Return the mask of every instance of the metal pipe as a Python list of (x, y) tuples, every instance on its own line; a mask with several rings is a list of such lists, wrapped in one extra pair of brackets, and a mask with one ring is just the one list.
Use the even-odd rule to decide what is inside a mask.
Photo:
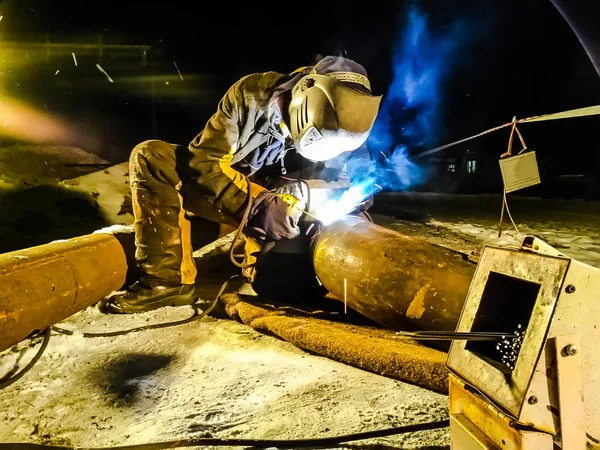
[(327, 290), (349, 307), (391, 330), (418, 330), (451, 331), (455, 330), (475, 269), (475, 264), (466, 261), (457, 252), (429, 243), (422, 239), (407, 236), (351, 215), (324, 227), (314, 242), (313, 260), (316, 274)]
[(10, 348), (34, 332), (43, 330), (81, 310), (96, 303), (112, 292), (120, 289), (124, 284), (127, 273), (127, 258), (122, 244), (115, 235), (108, 233), (98, 233), (50, 243), (0, 255), (0, 351)]

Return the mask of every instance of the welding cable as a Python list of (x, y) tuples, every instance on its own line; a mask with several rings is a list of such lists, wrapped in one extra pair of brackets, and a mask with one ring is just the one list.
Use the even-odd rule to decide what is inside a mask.
[[(311, 203), (311, 198), (310, 187), (307, 181), (299, 177), (298, 182), (306, 188), (305, 205), (305, 211), (310, 211)], [(301, 191), (304, 197), (304, 193), (301, 187)]]
[[(145, 326), (128, 329), (109, 332), (95, 333), (80, 333), (85, 338), (108, 337), (114, 337), (147, 330), (164, 328), (181, 325), (199, 320), (208, 315), (216, 306), (220, 298), (232, 280), (242, 275), (234, 275), (225, 281), (222, 285), (209, 307), (204, 310), (200, 310), (195, 304), (191, 305), (195, 312), (188, 318), (176, 321), (151, 324)], [(69, 330), (56, 326), (50, 326), (44, 332), (44, 339), (40, 348), (36, 354), (28, 364), (19, 372), (4, 381), (0, 380), (0, 390), (1, 390), (13, 384), (25, 375), (37, 362), (40, 359), (47, 347), (50, 339), (51, 331), (65, 335), (74, 335), (75, 331)]]
[(270, 448), (304, 448), (329, 446), (354, 441), (385, 437), (415, 432), (449, 427), (449, 420), (439, 421), (420, 423), (378, 430), (329, 437), (285, 440), (220, 438), (195, 438), (155, 443), (139, 444), (109, 447), (87, 447), (59, 446), (31, 443), (0, 443), (0, 449), (21, 450), (35, 449), (48, 450), (158, 450), (170, 448), (184, 447), (219, 446)]
[(16, 374), (4, 380), (0, 380), (0, 390), (5, 388), (13, 384), (24, 376), (37, 362), (40, 359), (48, 345), (50, 339), (51, 331), (49, 326), (44, 332), (43, 342), (35, 355), (25, 367), (20, 371)]
[[(233, 238), (229, 251), (229, 258), (232, 263), (237, 267), (243, 269), (253, 267), (256, 263), (245, 263), (237, 261), (234, 254), (235, 245), (240, 239), (242, 233), (247, 224), (250, 212), (252, 208), (254, 202), (252, 196), (248, 193), (248, 202), (244, 210), (242, 218)], [(246, 181), (250, 187), (250, 182), (246, 176)]]
[[(198, 306), (194, 304), (191, 305), (194, 311), (190, 317), (181, 320), (147, 325), (130, 329), (107, 332), (95, 333), (82, 333), (81, 335), (86, 338), (105, 337), (111, 337), (129, 334), (130, 333), (143, 331), (151, 329), (158, 329), (181, 325), (199, 320), (208, 315), (216, 306), (219, 299), (229, 284), (234, 278), (241, 277), (241, 275), (234, 275), (225, 281), (222, 285), (209, 307), (204, 310), (200, 310)], [(66, 335), (72, 335), (76, 332), (62, 328), (52, 325), (51, 330)]]

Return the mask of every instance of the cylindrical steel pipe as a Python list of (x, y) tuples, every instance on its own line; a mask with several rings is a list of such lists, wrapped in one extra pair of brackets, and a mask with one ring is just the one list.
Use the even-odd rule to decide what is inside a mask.
[(40, 331), (99, 301), (113, 291), (121, 289), (124, 284), (127, 273), (127, 259), (122, 245), (115, 235), (108, 233), (97, 233), (11, 252), (0, 255), (0, 351), (7, 349), (24, 339), (35, 331)]
[(345, 301), (348, 306), (374, 321), (392, 330), (431, 330), (440, 331), (455, 330), (475, 269), (475, 265), (463, 259), (461, 255), (446, 248), (429, 243), (422, 239), (407, 236), (357, 217), (347, 217), (323, 228), (314, 244), (314, 265), (316, 274), (327, 290), (339, 299)]

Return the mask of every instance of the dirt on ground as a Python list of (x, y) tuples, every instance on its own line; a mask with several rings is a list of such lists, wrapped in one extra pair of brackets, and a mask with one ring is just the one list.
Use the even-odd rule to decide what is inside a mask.
[[(116, 337), (84, 338), (82, 333), (102, 332), (188, 318), (192, 313), (191, 307), (167, 308), (134, 316), (107, 316), (90, 307), (70, 318), (62, 326), (76, 332), (72, 335), (52, 335), (45, 353), (29, 373), (0, 393), (0, 442), (30, 442), (91, 447), (136, 444), (202, 437), (279, 439), (315, 438), (439, 420), (447, 417), (447, 396), (309, 353), (282, 340), (259, 332), (234, 320), (209, 318), (169, 328), (152, 330)], [(355, 443), (359, 448), (449, 449), (448, 428)], [(25, 353), (6, 352), (0, 360), (0, 373), (6, 374), (20, 358), (22, 366), (37, 350), (31, 347)]]

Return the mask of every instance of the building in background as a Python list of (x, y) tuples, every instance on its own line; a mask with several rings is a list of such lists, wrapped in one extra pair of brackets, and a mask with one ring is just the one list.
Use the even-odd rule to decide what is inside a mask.
[[(472, 194), (481, 193), (497, 194), (502, 193), (502, 180), (499, 164), (499, 154), (492, 154), (486, 149), (471, 142), (467, 148), (455, 147), (427, 157), (425, 165), (427, 172), (426, 181), (417, 190), (444, 193)], [(549, 161), (542, 154), (537, 157), (542, 183), (519, 191), (515, 194), (527, 196), (553, 198), (600, 200), (600, 149), (596, 149), (594, 162), (587, 164), (585, 168), (579, 167), (578, 171), (554, 161)]]
[(479, 149), (476, 144), (471, 144), (466, 149), (461, 147), (451, 148), (426, 158), (427, 175), (425, 184), (418, 189), (447, 193), (497, 193), (501, 187), (501, 180), (497, 158), (492, 157)]

